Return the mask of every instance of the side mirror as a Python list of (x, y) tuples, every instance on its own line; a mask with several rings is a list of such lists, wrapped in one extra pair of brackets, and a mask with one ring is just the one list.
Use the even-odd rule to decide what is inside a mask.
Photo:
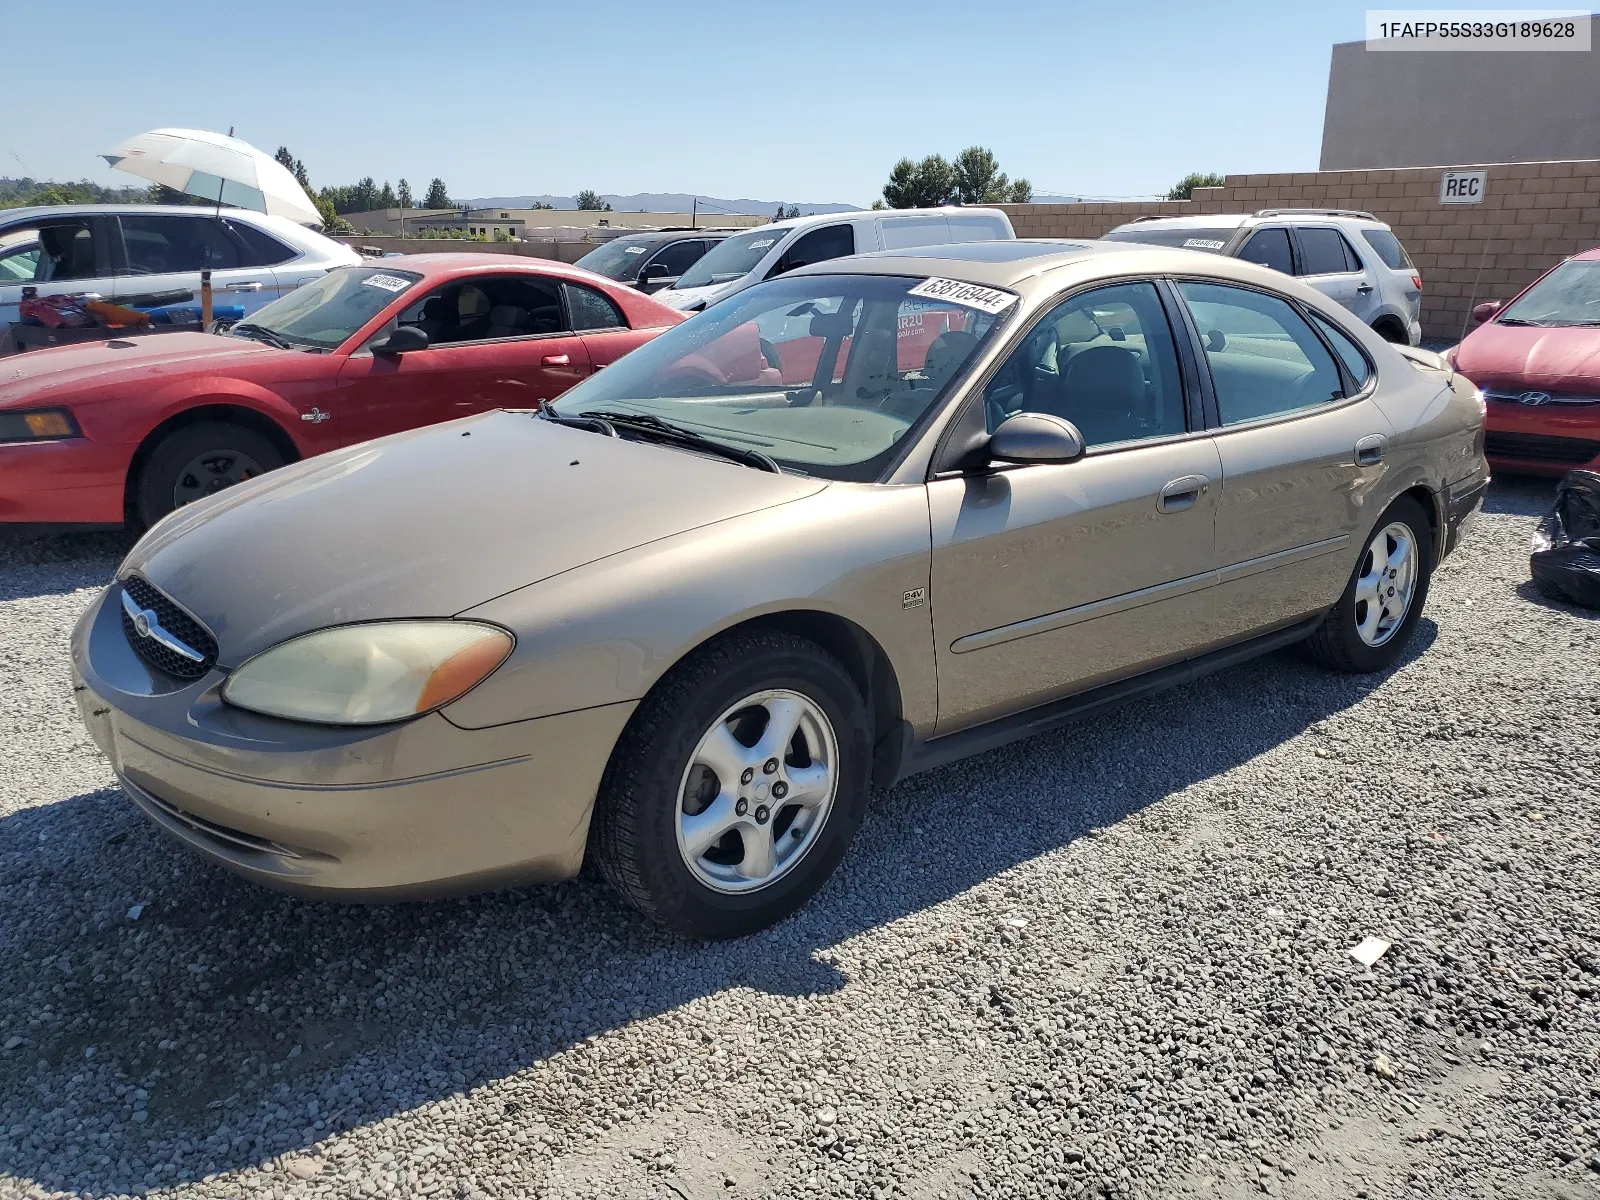
[(1496, 315), (1504, 306), (1504, 301), (1495, 300), (1482, 303), (1475, 306), (1471, 312), (1473, 320), (1480, 323), (1488, 321)]
[(644, 267), (640, 280), (647, 283), (659, 279), (670, 277), (670, 272), (666, 264), (661, 262), (651, 262)]
[(371, 345), (370, 350), (376, 357), (396, 357), (404, 353), (425, 350), (430, 344), (427, 333), (419, 327), (407, 325), (398, 327), (385, 338)]
[(1011, 415), (999, 425), (989, 439), (986, 450), (990, 459), (1010, 463), (1068, 463), (1082, 457), (1086, 448), (1081, 432), (1069, 421), (1048, 414), (1024, 412)]

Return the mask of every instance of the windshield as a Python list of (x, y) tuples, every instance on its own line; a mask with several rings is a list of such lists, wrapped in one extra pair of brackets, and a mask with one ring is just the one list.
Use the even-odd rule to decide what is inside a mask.
[(619, 237), (594, 249), (576, 261), (575, 266), (615, 280), (632, 280), (636, 278), (640, 267), (648, 255), (659, 243), (635, 238)]
[(1600, 325), (1600, 260), (1570, 260), (1561, 264), (1536, 282), (1504, 310), (1496, 320), (1500, 323), (1522, 323), (1546, 326)]
[[(395, 299), (415, 285), (422, 277), (415, 272), (367, 267), (336, 268), (320, 278), (302, 286), (257, 311), (242, 325), (264, 327), (296, 347), (330, 350), (342, 344)], [(249, 336), (248, 328), (236, 336)]]
[(731, 282), (747, 275), (776, 244), (788, 234), (788, 228), (763, 227), (744, 234), (727, 237), (692, 265), (672, 287), (686, 289)]
[(1237, 228), (1223, 228), (1167, 227), (1145, 228), (1136, 226), (1112, 231), (1104, 235), (1101, 240), (1140, 243), (1213, 252), (1222, 252), (1230, 240), (1237, 232)]
[(998, 315), (948, 299), (929, 300), (911, 291), (926, 281), (915, 278), (840, 274), (781, 278), (746, 290), (661, 335), (565, 393), (553, 406), (561, 417), (596, 411), (649, 415), (739, 449), (761, 451), (788, 469), (839, 480), (878, 479), (902, 437), (935, 408), (949, 384), (1015, 306), (1013, 294), (987, 288), (969, 288), (977, 303), (1001, 309)]

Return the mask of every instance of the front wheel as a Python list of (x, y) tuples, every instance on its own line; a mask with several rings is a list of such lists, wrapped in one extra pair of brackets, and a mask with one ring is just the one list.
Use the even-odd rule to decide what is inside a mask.
[(776, 631), (751, 631), (715, 640), (674, 669), (646, 698), (623, 734), (602, 782), (590, 837), (591, 852), (605, 877), (622, 896), (646, 915), (691, 936), (716, 939), (742, 936), (779, 921), (801, 907), (835, 870), (863, 817), (868, 793), (871, 724), (860, 691), (846, 669), (822, 648), (804, 639)]
[(155, 446), (139, 472), (133, 495), (134, 513), (142, 527), (148, 527), (175, 509), (283, 465), (285, 459), (268, 439), (252, 430), (223, 422), (207, 422), (178, 428)]
[(1351, 673), (1368, 673), (1383, 670), (1397, 660), (1409, 642), (1422, 612), (1430, 582), (1434, 551), (1432, 526), (1423, 508), (1415, 500), (1404, 496), (1386, 510), (1371, 533), (1343, 594), (1305, 643), (1311, 657), (1326, 667)]

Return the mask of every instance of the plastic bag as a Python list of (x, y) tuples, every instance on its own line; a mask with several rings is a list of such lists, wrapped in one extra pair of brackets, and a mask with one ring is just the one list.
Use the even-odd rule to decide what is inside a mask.
[(1542, 592), (1556, 599), (1600, 610), (1600, 473), (1584, 470), (1574, 470), (1567, 473), (1559, 485), (1555, 505), (1541, 521), (1534, 535), (1530, 563), (1533, 580)]

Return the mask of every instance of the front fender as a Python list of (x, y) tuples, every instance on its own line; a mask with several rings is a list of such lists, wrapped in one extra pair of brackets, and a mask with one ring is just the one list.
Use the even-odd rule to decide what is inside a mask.
[(248, 409), (274, 422), (304, 454), (307, 449), (300, 434), (300, 413), (279, 394), (260, 384), (227, 376), (207, 376), (198, 378), (175, 380), (159, 389), (152, 397), (150, 428), (154, 428), (182, 413), (201, 407), (226, 406)]
[(450, 721), (473, 729), (642, 698), (677, 662), (705, 641), (734, 626), (775, 613), (798, 611), (832, 614), (863, 628), (887, 654), (900, 683), (903, 718), (919, 728), (931, 725), (935, 712), (933, 640), (928, 595), (931, 541), (926, 488), (920, 485), (834, 484), (813, 496), (641, 546), (526, 587), (459, 614), (500, 623), (516, 632), (518, 642), (511, 658), (485, 683), (443, 711)]

